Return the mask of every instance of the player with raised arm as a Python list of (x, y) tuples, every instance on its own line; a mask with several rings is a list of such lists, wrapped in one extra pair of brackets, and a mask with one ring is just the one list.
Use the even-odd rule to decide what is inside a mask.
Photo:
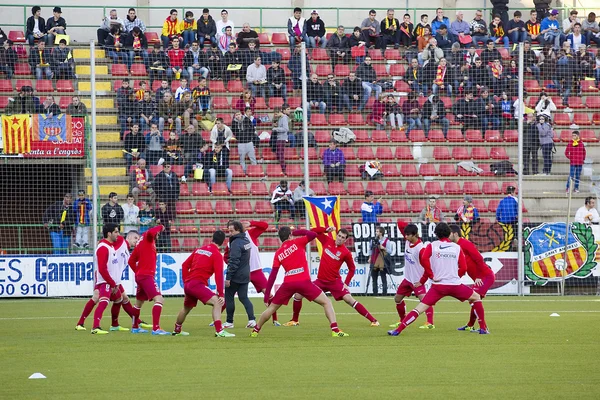
[(489, 334), (485, 321), (484, 310), (479, 294), (469, 287), (460, 283), (460, 277), (466, 273), (467, 269), (466, 257), (457, 244), (450, 241), (448, 236), (452, 233), (447, 223), (439, 222), (435, 228), (435, 235), (439, 238), (424, 249), (422, 260), (422, 265), (428, 278), (432, 279), (433, 283), (431, 287), (419, 304), (403, 318), (398, 328), (388, 331), (388, 335), (397, 336), (409, 325), (415, 321), (420, 314), (443, 298), (449, 296), (453, 297), (460, 301), (468, 301), (473, 303), (474, 310), (481, 328), (479, 334)]
[(271, 290), (274, 284), (280, 267), (284, 267), (285, 273), (284, 281), (275, 294), (267, 308), (261, 315), (250, 336), (257, 337), (264, 323), (283, 305), (287, 305), (291, 297), (296, 293), (322, 306), (329, 321), (333, 337), (345, 337), (350, 335), (341, 331), (338, 327), (334, 310), (331, 302), (320, 288), (311, 282), (309, 269), (306, 257), (305, 246), (317, 237), (316, 233), (306, 230), (294, 230), (294, 236), (301, 236), (293, 239), (290, 227), (281, 227), (277, 233), (282, 243), (282, 247), (275, 252), (272, 270), (270, 274), (266, 291), (264, 295), (264, 303), (269, 303)]
[[(224, 279), (223, 275), (224, 265), (223, 257), (220, 252), (219, 248), (223, 243), (226, 237), (224, 231), (218, 230), (212, 234), (212, 243), (197, 249), (186, 259), (182, 265), (182, 277), (184, 284), (184, 292), (185, 294), (184, 305), (177, 318), (172, 336), (188, 336), (189, 333), (182, 331), (182, 325), (190, 311), (197, 305), (199, 299), (203, 304), (212, 306), (212, 315), (214, 323), (216, 337), (235, 337), (235, 335), (227, 332), (223, 328), (221, 319), (222, 307), (224, 303)], [(208, 281), (214, 273), (217, 293), (217, 295), (208, 288)]]
[[(493, 271), (485, 262), (482, 256), (474, 244), (468, 240), (460, 237), (460, 227), (454, 224), (450, 226), (451, 232), (449, 239), (453, 242), (459, 245), (465, 255), (467, 263), (467, 273), (474, 282), (473, 290), (480, 295), (481, 299), (485, 297), (488, 291), (495, 282), (495, 275)], [(480, 332), (481, 326), (479, 330), (473, 327), (477, 318), (474, 307), (474, 303), (470, 302), (471, 308), (469, 321), (467, 325), (457, 328), (457, 330), (462, 331)]]
[[(165, 331), (160, 328), (160, 317), (162, 310), (164, 300), (155, 281), (156, 266), (157, 260), (156, 239), (164, 229), (164, 225), (159, 225), (150, 229), (144, 233), (134, 250), (129, 260), (129, 265), (134, 272), (137, 286), (136, 300), (136, 304), (135, 308), (138, 316), (140, 314), (141, 308), (145, 301), (154, 300), (154, 305), (152, 309), (152, 335), (170, 335), (170, 333)], [(134, 319), (131, 333), (147, 333), (148, 331), (139, 327), (138, 319)]]
[[(406, 240), (404, 259), (404, 279), (398, 287), (397, 292), (394, 298), (400, 322), (389, 326), (397, 328), (406, 314), (406, 308), (404, 298), (413, 294), (422, 301), (426, 293), (425, 283), (428, 279), (422, 265), (422, 259), (426, 245), (421, 240), (418, 235), (418, 229), (417, 225), (398, 222), (398, 226)], [(434, 312), (434, 307), (429, 307), (426, 311), (427, 322), (419, 328), (426, 329), (435, 329), (433, 318)]]
[[(356, 267), (353, 259), (352, 254), (345, 244), (349, 236), (349, 232), (343, 228), (338, 231), (335, 240), (325, 234), (335, 230), (335, 227), (320, 227), (311, 229), (317, 235), (317, 239), (322, 243), (322, 251), (317, 278), (313, 283), (318, 287), (325, 292), (329, 291), (336, 301), (343, 300), (361, 315), (370, 321), (372, 327), (380, 326), (379, 322), (374, 318), (364, 306), (353, 298), (348, 287), (354, 275)], [(292, 320), (285, 324), (287, 326), (295, 326), (299, 325), (299, 315), (302, 305), (302, 296), (298, 294), (294, 295), (293, 312)], [(349, 271), (344, 282), (341, 280), (340, 269), (345, 262)]]

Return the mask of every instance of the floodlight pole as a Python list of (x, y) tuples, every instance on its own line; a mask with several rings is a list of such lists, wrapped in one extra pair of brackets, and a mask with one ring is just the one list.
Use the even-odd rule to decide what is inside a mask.
[(95, 45), (94, 40), (90, 40), (90, 65), (91, 115), (91, 156), (92, 158), (90, 167), (92, 176), (92, 189), (91, 194), (93, 207), (92, 220), (92, 225), (93, 231), (91, 240), (93, 257), (94, 257), (94, 267), (96, 264), (96, 258), (95, 249), (97, 245), (98, 225), (98, 175), (96, 167), (97, 165), (97, 149), (96, 112), (97, 114), (96, 87), (96, 68)]
[(519, 138), (518, 143), (518, 180), (517, 184), (518, 190), (517, 194), (518, 198), (518, 221), (517, 225), (518, 273), (518, 294), (523, 296), (524, 272), (523, 237), (523, 214), (522, 210), (523, 194), (522, 174), (523, 170), (523, 142), (524, 138), (523, 129), (524, 123), (523, 119), (524, 111), (524, 94), (523, 90), (524, 80), (524, 45), (521, 41), (518, 46), (519, 50), (518, 77), (518, 135)]

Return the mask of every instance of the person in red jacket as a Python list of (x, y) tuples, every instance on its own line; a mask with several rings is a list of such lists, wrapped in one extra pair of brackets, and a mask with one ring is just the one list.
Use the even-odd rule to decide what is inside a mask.
[(189, 75), (187, 71), (183, 66), (183, 62), (185, 55), (185, 50), (180, 48), (180, 40), (177, 38), (172, 38), (172, 48), (167, 51), (167, 55), (170, 61), (169, 66), (166, 72), (168, 80), (171, 81), (174, 74), (176, 81), (182, 78), (189, 79)]
[[(160, 328), (160, 317), (162, 310), (164, 300), (155, 279), (157, 259), (156, 240), (159, 235), (165, 229), (163, 225), (159, 225), (150, 229), (143, 235), (129, 258), (129, 265), (135, 274), (135, 280), (137, 285), (136, 300), (136, 306), (134, 307), (139, 315), (142, 306), (145, 301), (154, 300), (154, 305), (152, 309), (152, 315), (153, 335), (170, 335), (170, 333), (165, 331)], [(148, 331), (139, 327), (138, 323), (138, 319), (134, 319), (131, 333), (147, 333)]]
[[(451, 233), (449, 238), (451, 242), (458, 244), (465, 256), (467, 264), (467, 273), (474, 282), (473, 290), (480, 295), (481, 299), (485, 297), (488, 291), (495, 282), (495, 275), (491, 268), (486, 264), (482, 256), (474, 244), (468, 240), (461, 237), (461, 231), (459, 225), (451, 225)], [(476, 316), (472, 301), (470, 301), (471, 308), (470, 317), (468, 324), (459, 328), (458, 331), (478, 331), (474, 327)]]
[(579, 131), (572, 131), (572, 141), (569, 142), (565, 150), (565, 156), (570, 160), (570, 174), (566, 184), (566, 192), (569, 193), (570, 183), (572, 179), (574, 182), (574, 192), (579, 194), (579, 185), (582, 168), (586, 155), (586, 149), (584, 144), (581, 140)]

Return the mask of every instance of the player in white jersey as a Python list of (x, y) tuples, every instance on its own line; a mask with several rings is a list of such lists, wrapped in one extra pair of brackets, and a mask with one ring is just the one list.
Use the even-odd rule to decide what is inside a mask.
[(460, 279), (467, 271), (466, 257), (459, 246), (448, 239), (451, 233), (450, 227), (442, 222), (436, 226), (435, 233), (439, 240), (435, 241), (429, 246), (424, 249), (421, 261), (426, 276), (434, 281), (431, 288), (415, 309), (408, 313), (395, 330), (388, 331), (388, 335), (397, 336), (409, 325), (417, 319), (419, 315), (434, 305), (441, 299), (448, 296), (454, 297), (462, 302), (467, 300), (472, 303), (480, 325), (479, 334), (489, 334), (485, 321), (484, 311), (480, 295), (471, 288), (461, 283)]
[[(428, 280), (421, 262), (426, 245), (420, 239), (418, 235), (418, 227), (413, 224), (399, 223), (397, 224), (406, 240), (404, 259), (404, 279), (398, 287), (397, 292), (394, 298), (400, 322), (405, 317), (406, 313), (406, 308), (404, 298), (413, 294), (421, 300), (425, 297), (426, 291), (425, 284)], [(433, 306), (426, 310), (427, 323), (421, 326), (422, 329), (435, 329), (433, 318)], [(389, 326), (397, 329), (401, 322)]]

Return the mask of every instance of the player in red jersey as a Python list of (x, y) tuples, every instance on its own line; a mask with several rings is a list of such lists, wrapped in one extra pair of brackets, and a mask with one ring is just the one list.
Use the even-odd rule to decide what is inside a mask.
[[(160, 317), (162, 310), (164, 300), (155, 281), (156, 266), (157, 260), (156, 239), (164, 229), (164, 225), (159, 225), (150, 229), (144, 233), (134, 250), (129, 260), (129, 265), (134, 272), (137, 286), (136, 300), (136, 304), (135, 308), (138, 316), (145, 301), (154, 300), (154, 305), (152, 309), (152, 335), (170, 335), (170, 333), (165, 331), (160, 328)], [(134, 319), (131, 333), (147, 333), (147, 330), (140, 328), (137, 319)]]
[[(182, 325), (190, 311), (197, 305), (198, 300), (207, 305), (211, 305), (216, 337), (235, 337), (235, 335), (229, 333), (223, 329), (221, 318), (222, 308), (224, 304), (224, 280), (223, 276), (224, 264), (223, 257), (220, 252), (219, 248), (223, 243), (225, 239), (225, 232), (218, 230), (212, 234), (212, 243), (197, 249), (186, 259), (182, 265), (182, 277), (184, 284), (184, 292), (185, 294), (184, 305), (177, 318), (172, 336), (188, 336), (189, 333), (182, 331)], [(208, 288), (208, 281), (214, 273), (217, 292), (217, 295)]]
[[(423, 268), (422, 263), (424, 251), (426, 246), (420, 239), (418, 235), (418, 228), (416, 225), (399, 222), (398, 225), (402, 233), (406, 240), (404, 259), (405, 263), (404, 268), (404, 279), (397, 288), (397, 292), (394, 298), (400, 322), (389, 326), (397, 328), (406, 314), (406, 310), (404, 298), (413, 294), (421, 300), (425, 297), (426, 291), (425, 284), (428, 279)], [(434, 312), (433, 307), (429, 307), (426, 311), (427, 323), (419, 327), (425, 329), (435, 329), (433, 318)]]
[[(458, 244), (466, 257), (467, 263), (467, 273), (474, 282), (473, 290), (479, 294), (482, 300), (486, 296), (487, 292), (495, 282), (495, 275), (491, 268), (486, 264), (482, 256), (473, 243), (468, 240), (461, 237), (461, 231), (459, 226), (454, 224), (450, 226), (452, 232), (449, 238), (451, 241)], [(468, 324), (456, 329), (460, 331), (466, 331), (479, 332), (473, 327), (477, 318), (472, 301), (471, 304), (470, 318)]]
[[(371, 322), (371, 326), (380, 326), (379, 322), (374, 318), (364, 306), (353, 298), (348, 287), (354, 275), (356, 267), (353, 259), (352, 254), (345, 244), (349, 236), (349, 232), (343, 228), (338, 231), (335, 240), (325, 234), (334, 231), (335, 227), (321, 227), (312, 229), (317, 235), (317, 239), (322, 243), (322, 251), (317, 278), (313, 283), (318, 287), (325, 292), (329, 291), (336, 301), (343, 300), (360, 314)], [(295, 326), (299, 325), (299, 316), (302, 305), (302, 296), (298, 294), (294, 295), (293, 310), (293, 315), (292, 320), (285, 324), (287, 326)], [(340, 269), (345, 262), (349, 271), (344, 282), (340, 275)]]
[(435, 305), (441, 299), (448, 296), (454, 297), (462, 302), (467, 300), (472, 303), (480, 326), (479, 334), (489, 334), (485, 321), (484, 310), (480, 295), (471, 288), (460, 283), (460, 277), (467, 272), (467, 262), (464, 254), (459, 246), (448, 239), (451, 233), (449, 225), (442, 222), (435, 227), (435, 234), (439, 239), (427, 246), (423, 255), (422, 265), (428, 278), (432, 279), (433, 283), (431, 287), (417, 307), (408, 313), (397, 329), (388, 331), (388, 335), (397, 336), (421, 314), (428, 308)]
[(311, 282), (309, 270), (305, 252), (305, 248), (308, 243), (315, 239), (317, 235), (313, 232), (306, 230), (294, 230), (294, 236), (301, 236), (294, 239), (290, 227), (281, 227), (277, 234), (282, 242), (281, 248), (276, 251), (264, 298), (265, 303), (269, 303), (271, 290), (273, 286), (280, 267), (284, 267), (285, 273), (284, 281), (275, 294), (267, 308), (261, 315), (250, 336), (257, 337), (264, 323), (283, 305), (287, 305), (291, 297), (296, 293), (324, 307), (325, 314), (330, 323), (333, 337), (345, 337), (350, 335), (341, 331), (338, 327), (334, 310), (331, 302), (319, 287)]

